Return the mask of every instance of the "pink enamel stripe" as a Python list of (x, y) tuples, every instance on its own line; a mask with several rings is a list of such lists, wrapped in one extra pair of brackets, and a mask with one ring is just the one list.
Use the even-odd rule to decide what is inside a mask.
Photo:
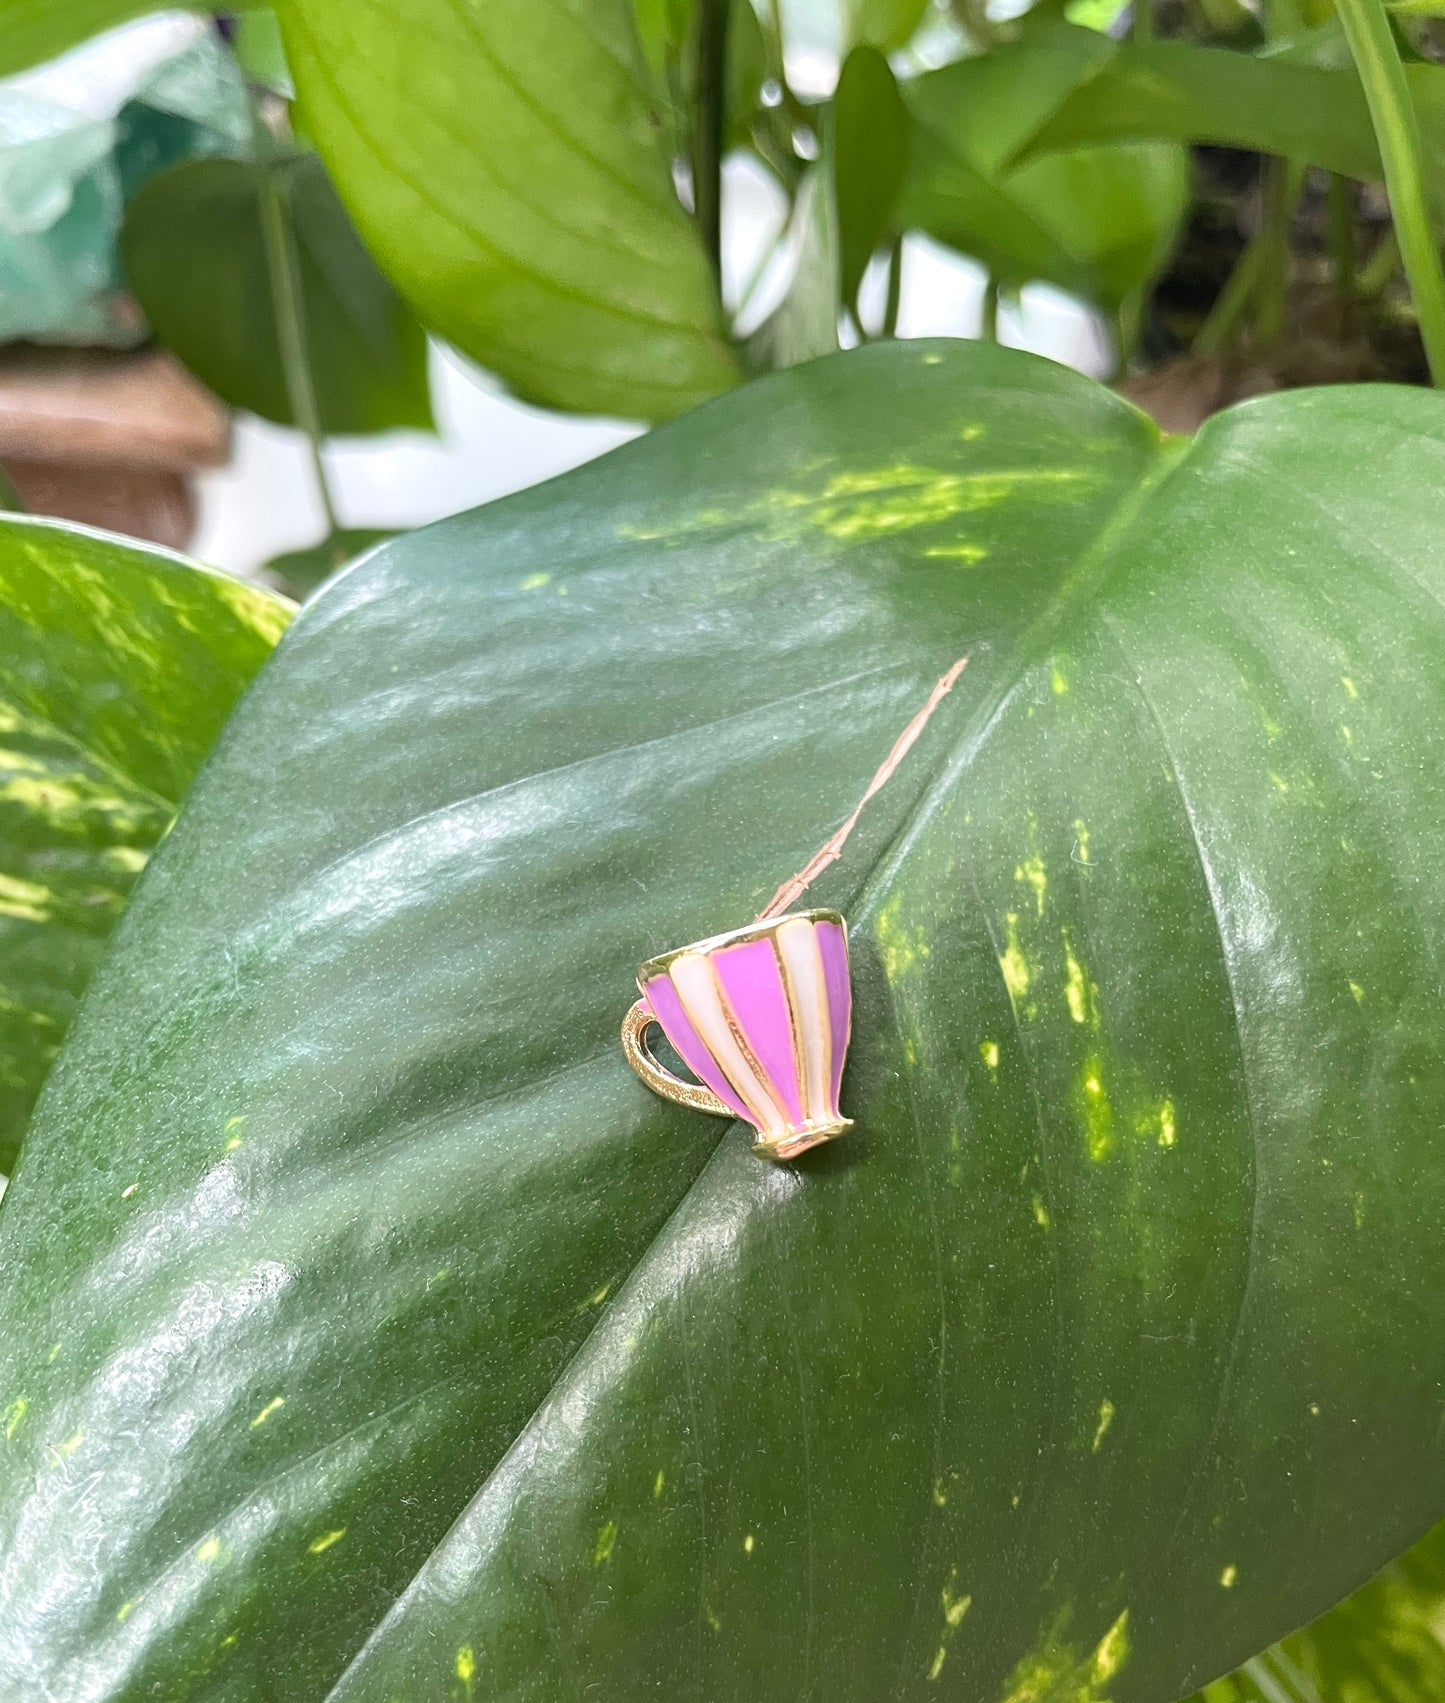
[(839, 924), (820, 920), (816, 925), (816, 934), (822, 958), (832, 1041), (831, 1102), (835, 1112), (839, 1102), (842, 1072), (850, 1039), (851, 1023), (851, 980), (846, 934)]
[(766, 1085), (794, 1124), (803, 1120), (804, 1116), (788, 1001), (772, 940), (767, 938), (721, 949), (710, 960), (732, 1012), (766, 1078)]
[(650, 1008), (680, 1056), (694, 1074), (742, 1119), (751, 1122), (750, 1114), (690, 1023), (668, 976), (664, 974), (650, 980), (643, 989)]

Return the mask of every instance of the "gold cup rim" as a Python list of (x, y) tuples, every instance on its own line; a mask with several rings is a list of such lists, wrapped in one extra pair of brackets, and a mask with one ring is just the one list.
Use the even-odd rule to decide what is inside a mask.
[(830, 908), (817, 908), (791, 912), (763, 921), (756, 921), (657, 955), (644, 962), (636, 973), (639, 989), (645, 993), (646, 983), (664, 972), (672, 962), (687, 953), (709, 954), (722, 947), (769, 937), (783, 923), (795, 920), (824, 921), (835, 923), (843, 929), (845, 942), (847, 938), (847, 923), (842, 913)]

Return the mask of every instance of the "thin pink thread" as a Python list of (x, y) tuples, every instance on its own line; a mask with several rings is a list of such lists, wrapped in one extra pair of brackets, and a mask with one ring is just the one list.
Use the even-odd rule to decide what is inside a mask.
[(966, 656), (957, 661), (936, 684), (927, 702), (907, 725), (874, 777), (851, 815), (838, 831), (820, 848), (803, 868), (780, 887), (756, 920), (762, 922), (784, 912), (806, 889), (826, 867), (838, 859), (865, 806), (890, 778), (919, 736), (941, 701), (949, 693), (970, 659)]

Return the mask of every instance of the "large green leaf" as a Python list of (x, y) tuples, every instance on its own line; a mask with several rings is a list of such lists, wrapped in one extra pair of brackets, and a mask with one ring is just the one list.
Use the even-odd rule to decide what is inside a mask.
[(266, 231), (268, 196), (275, 208), (277, 249), (289, 243), (297, 289), (301, 340), (309, 361), (323, 432), (360, 433), (431, 424), (425, 333), (369, 258), (315, 153), (279, 153), (261, 161), (213, 159), (188, 161), (154, 177), (130, 203), (121, 237), (128, 278), (159, 339), (226, 401), (281, 423), (296, 423), (286, 381)]
[(1317, 1621), (1255, 1657), (1238, 1672), (1209, 1686), (1195, 1703), (1438, 1703), (1445, 1694), (1445, 1525), (1439, 1525), (1361, 1589)]
[[(0, 76), (6, 76), (55, 56), (102, 31), (158, 9), (154, 0), (0, 0)], [(228, 0), (227, 10), (238, 11), (269, 0)]]
[(843, 64), (832, 105), (831, 154), (838, 226), (839, 288), (842, 301), (856, 310), (858, 289), (873, 255), (891, 231), (906, 173), (911, 137), (911, 119), (886, 58), (875, 48), (865, 45), (852, 50)]
[(956, 63), (911, 81), (906, 92), (915, 122), (913, 159), (902, 211), (903, 221), (980, 259), (1004, 285), (1046, 280), (1115, 310), (1152, 276), (1167, 256), (1189, 199), (1184, 152), (1167, 141), (1075, 147), (1012, 163), (1094, 68), (1108, 62), (1114, 46), (1093, 31), (1061, 25), (994, 53)]
[(57, 524), (5, 516), (0, 524), (0, 1172), (9, 1172), (32, 1104), (130, 889), (221, 725), (284, 627), (290, 607), (264, 591), (153, 550)]
[[(1354, 69), (1331, 69), (1282, 56), (1262, 57), (1175, 41), (1115, 45), (1096, 37), (1099, 46), (1078, 60), (1081, 76), (1021, 150), (1028, 156), (1104, 142), (1149, 138), (1231, 145), (1282, 155), (1360, 179), (1379, 179), (1382, 169), (1364, 93)], [(1427, 179), (1436, 212), (1445, 218), (1445, 68), (1416, 62), (1406, 67), (1428, 165)]]
[(652, 419), (673, 414), (734, 383), (737, 374), (699, 236), (675, 195), (629, 0), (492, 0), (485, 6), (457, 6), (449, 0), (282, 0), (280, 15), (306, 132), (317, 141), (370, 249), (425, 321), (530, 398), (557, 407)]
[[(318, 594), (237, 711), (131, 906), (55, 1072), (0, 1217), (0, 1693), (73, 1699), (596, 1701), (1158, 1703), (1226, 1671), (1355, 1586), (1445, 1509), (1442, 1392), (1445, 899), (1438, 878), (1445, 726), (1440, 498), (1445, 402), (1406, 387), (1287, 393), (1215, 418), (1190, 447), (1065, 369), (984, 344), (881, 344), (774, 376), (561, 480), (385, 545)], [(639, 959), (747, 918), (835, 827), (936, 676), (966, 653), (965, 674), (814, 895), (852, 917), (858, 1009), (844, 1098), (855, 1132), (792, 1170), (754, 1161), (742, 1133), (653, 1098), (626, 1069), (616, 1037)]]

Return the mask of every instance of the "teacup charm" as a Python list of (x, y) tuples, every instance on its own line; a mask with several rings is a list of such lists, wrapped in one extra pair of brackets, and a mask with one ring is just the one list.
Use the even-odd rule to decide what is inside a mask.
[[(840, 1082), (850, 1034), (851, 992), (846, 923), (836, 910), (813, 910), (760, 921), (656, 957), (642, 966), (637, 978), (642, 997), (628, 1012), (621, 1031), (625, 1055), (644, 1082), (660, 1095), (698, 1110), (747, 1120), (756, 1130), (752, 1151), (763, 1157), (786, 1161), (846, 1131), (852, 1123), (839, 1112)], [(705, 1087), (673, 1076), (647, 1051), (645, 1035), (654, 1022)]]
[[(754, 1127), (753, 1153), (773, 1160), (790, 1160), (852, 1127), (839, 1108), (841, 1077), (850, 1036), (852, 999), (846, 922), (836, 910), (819, 909), (789, 914), (788, 907), (839, 857), (865, 806), (889, 779), (968, 664), (967, 656), (953, 663), (896, 741), (851, 815), (798, 873), (782, 884), (754, 923), (648, 960), (636, 977), (642, 996), (626, 1014), (621, 1035), (625, 1056), (646, 1085), (665, 1098), (711, 1114), (744, 1119)], [(688, 1083), (664, 1069), (646, 1048), (646, 1032), (655, 1022), (700, 1082)]]

